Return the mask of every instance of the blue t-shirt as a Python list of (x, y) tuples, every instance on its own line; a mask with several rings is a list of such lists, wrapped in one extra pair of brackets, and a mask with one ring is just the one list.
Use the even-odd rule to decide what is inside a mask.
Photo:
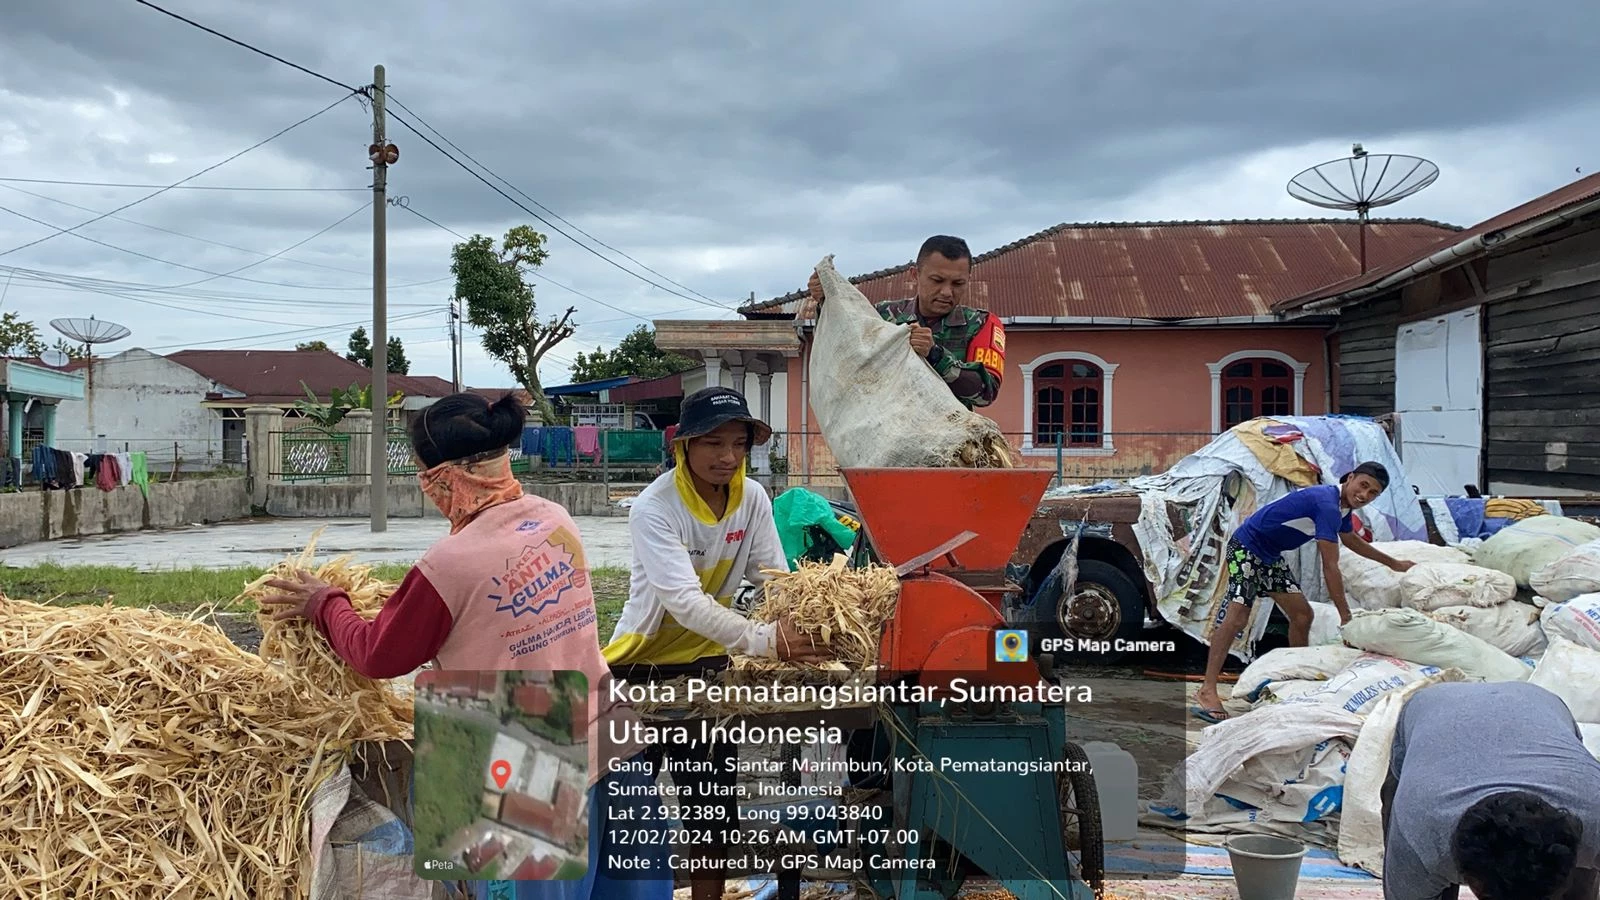
[(1341, 510), (1340, 499), (1341, 488), (1333, 485), (1322, 485), (1298, 490), (1258, 510), (1236, 530), (1235, 539), (1245, 548), (1264, 561), (1271, 562), (1280, 559), (1284, 553), (1294, 550), (1313, 540), (1337, 541), (1341, 533), (1351, 532), (1353, 528), (1349, 512)]

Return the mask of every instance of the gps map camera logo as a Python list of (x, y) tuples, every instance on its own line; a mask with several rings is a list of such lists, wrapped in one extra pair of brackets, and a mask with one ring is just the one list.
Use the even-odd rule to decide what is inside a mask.
[(997, 662), (1026, 662), (1028, 658), (1028, 638), (1026, 630), (1002, 629), (995, 632), (995, 658)]

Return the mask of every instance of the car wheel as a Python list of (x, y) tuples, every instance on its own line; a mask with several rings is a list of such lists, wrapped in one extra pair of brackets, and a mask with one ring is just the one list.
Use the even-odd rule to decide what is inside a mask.
[(1062, 579), (1055, 571), (1040, 585), (1033, 603), (1044, 636), (1063, 638), (1073, 642), (1073, 649), (1055, 654), (1060, 661), (1115, 663), (1125, 654), (1108, 649), (1102, 652), (1079, 648), (1078, 641), (1097, 641), (1109, 648), (1118, 640), (1137, 641), (1144, 630), (1145, 606), (1142, 593), (1132, 579), (1113, 564), (1096, 560), (1079, 560), (1076, 580), (1071, 597), (1064, 597)]

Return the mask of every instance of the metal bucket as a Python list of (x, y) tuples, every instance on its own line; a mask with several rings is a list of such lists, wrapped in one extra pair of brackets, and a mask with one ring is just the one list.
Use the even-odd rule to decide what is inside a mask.
[(1240, 900), (1293, 900), (1307, 847), (1300, 842), (1278, 837), (1262, 835), (1244, 835), (1229, 838), (1226, 844), (1232, 863), (1232, 869)]

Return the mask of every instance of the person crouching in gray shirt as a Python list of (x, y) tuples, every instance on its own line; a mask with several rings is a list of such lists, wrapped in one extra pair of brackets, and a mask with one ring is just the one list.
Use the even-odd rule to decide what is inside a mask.
[(1384, 894), (1387, 900), (1455, 900), (1463, 883), (1481, 900), (1595, 900), (1600, 897), (1600, 763), (1586, 750), (1572, 713), (1557, 695), (1529, 683), (1441, 683), (1420, 689), (1408, 699), (1398, 719), (1389, 771), (1381, 795), (1385, 845)]

